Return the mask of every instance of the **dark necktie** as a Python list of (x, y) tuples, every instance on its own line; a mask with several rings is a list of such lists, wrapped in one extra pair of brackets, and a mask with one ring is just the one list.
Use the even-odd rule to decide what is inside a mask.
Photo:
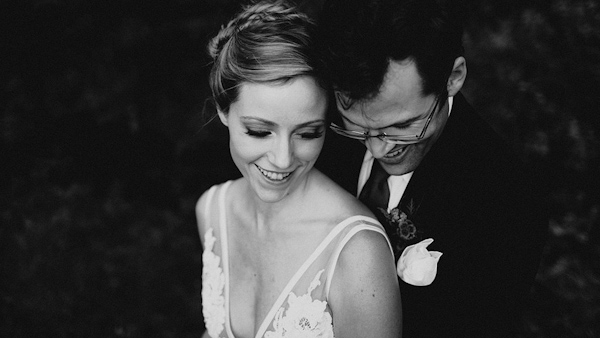
[(381, 223), (387, 228), (387, 222), (383, 212), (378, 208), (382, 208), (386, 213), (390, 194), (388, 183), (387, 181), (389, 174), (383, 169), (378, 161), (375, 158), (373, 164), (371, 171), (370, 176), (362, 190), (359, 196), (359, 200), (363, 202), (376, 216)]

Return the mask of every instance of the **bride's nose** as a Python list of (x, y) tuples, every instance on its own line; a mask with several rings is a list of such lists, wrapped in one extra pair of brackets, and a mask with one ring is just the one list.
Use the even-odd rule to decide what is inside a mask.
[(292, 140), (288, 137), (283, 135), (273, 139), (272, 149), (269, 152), (268, 157), (269, 161), (273, 164), (278, 168), (283, 169), (289, 168), (293, 161), (293, 147)]

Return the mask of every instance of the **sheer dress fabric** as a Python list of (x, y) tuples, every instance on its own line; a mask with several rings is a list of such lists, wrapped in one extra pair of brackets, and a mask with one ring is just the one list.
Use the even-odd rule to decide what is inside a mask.
[[(332, 314), (327, 302), (332, 278), (339, 255), (347, 242), (360, 231), (374, 231), (380, 233), (389, 242), (381, 225), (373, 218), (362, 216), (352, 216), (337, 224), (306, 259), (286, 285), (257, 330), (255, 338), (295, 337), (333, 337)], [(229, 268), (230, 264), (228, 255), (227, 220), (225, 201), (226, 192), (233, 180), (214, 186), (207, 193), (207, 203), (199, 207), (206, 226), (203, 245), (202, 302), (204, 319), (208, 334), (213, 338), (235, 338), (229, 316)]]

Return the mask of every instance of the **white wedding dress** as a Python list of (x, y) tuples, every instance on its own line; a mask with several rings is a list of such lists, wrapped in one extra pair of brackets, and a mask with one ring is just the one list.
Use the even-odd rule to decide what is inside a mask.
[[(331, 282), (339, 255), (348, 240), (360, 231), (374, 231), (380, 233), (387, 239), (385, 232), (377, 220), (363, 216), (353, 216), (336, 225), (299, 268), (281, 292), (256, 333), (255, 338), (296, 337), (308, 338), (313, 337), (333, 337), (332, 314), (327, 302)], [(221, 337), (234, 338), (229, 316), (229, 265), (227, 231), (227, 221), (225, 209), (225, 193), (232, 181), (214, 186), (208, 191), (207, 204), (201, 207), (202, 218), (216, 227), (207, 226), (204, 236), (202, 287), (202, 303), (204, 320), (209, 336), (213, 338)]]

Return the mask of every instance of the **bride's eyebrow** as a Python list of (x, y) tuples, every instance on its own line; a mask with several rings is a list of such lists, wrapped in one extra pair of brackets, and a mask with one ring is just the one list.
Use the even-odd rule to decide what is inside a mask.
[(296, 128), (299, 128), (306, 127), (318, 124), (320, 125), (325, 123), (325, 119), (317, 119), (315, 120), (314, 120), (302, 123), (296, 126)]
[(262, 118), (249, 116), (244, 116), (240, 117), (240, 119), (245, 122), (259, 122), (264, 124), (268, 126), (276, 126), (276, 123), (273, 122)]
[[(245, 122), (257, 122), (262, 123), (268, 126), (278, 126), (275, 122), (261, 118), (257, 117), (249, 116), (244, 116), (240, 117), (240, 119)], [(325, 123), (325, 119), (318, 119), (310, 121), (304, 122), (295, 126), (295, 128), (300, 128), (314, 125), (315, 124), (323, 124)]]

